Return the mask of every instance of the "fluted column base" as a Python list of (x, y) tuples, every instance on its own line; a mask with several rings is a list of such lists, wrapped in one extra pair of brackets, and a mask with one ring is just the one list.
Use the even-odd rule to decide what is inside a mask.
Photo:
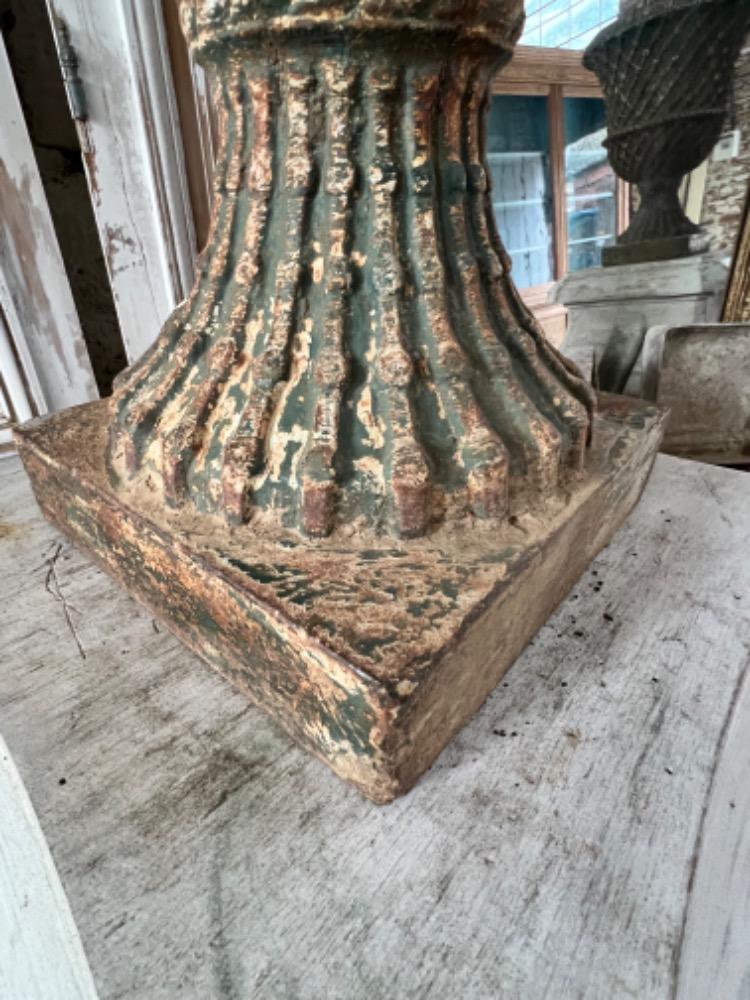
[(577, 371), (553, 350), (519, 300), (509, 275), (510, 264), (496, 234), (483, 147), (483, 123), (493, 62), (466, 56), (420, 56), (409, 63), (374, 53), (368, 64), (345, 54), (287, 55), (276, 61), (249, 60), (244, 51), (225, 66), (216, 100), (224, 112), (223, 137), (211, 235), (192, 294), (169, 321), (154, 347), (118, 381), (108, 454), (113, 485), (131, 499), (147, 488), (175, 509), (185, 505), (266, 531), (293, 528), (315, 537), (350, 528), (408, 538), (423, 536), (444, 523), (506, 519), (565, 489), (583, 467), (593, 405), (590, 389)]

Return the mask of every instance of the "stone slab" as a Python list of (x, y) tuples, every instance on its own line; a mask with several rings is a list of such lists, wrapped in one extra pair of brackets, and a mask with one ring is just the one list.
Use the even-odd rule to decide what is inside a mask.
[(110, 488), (103, 461), (108, 404), (105, 400), (24, 425), (17, 433), (19, 449), (42, 511), (196, 652), (278, 721), (299, 743), (374, 800), (382, 803), (409, 789), (477, 709), (603, 545), (607, 543), (640, 497), (661, 438), (665, 414), (638, 401), (602, 396), (586, 475), (534, 514), (511, 520), (503, 529), (480, 527), (405, 543), (342, 541), (265, 540), (249, 526), (231, 532), (217, 518), (128, 508)]
[(667, 453), (716, 464), (750, 465), (750, 324), (715, 324), (675, 328), (656, 327), (648, 331), (643, 350), (644, 396), (671, 411), (662, 447)]
[(562, 351), (586, 373), (591, 372), (593, 355), (597, 356), (602, 387), (637, 396), (642, 392), (642, 348), (647, 331), (654, 326), (675, 326), (715, 322), (719, 320), (728, 274), (727, 266), (713, 254), (665, 262), (590, 269), (569, 274), (553, 289), (552, 296), (555, 301), (565, 305), (569, 315), (568, 330), (562, 346)]
[(656, 302), (666, 299), (708, 298), (723, 294), (728, 277), (728, 267), (718, 255), (707, 254), (686, 259), (660, 262), (656, 264), (634, 264), (611, 268), (592, 268), (569, 273), (554, 286), (550, 294), (551, 300), (567, 307), (601, 303), (619, 303), (630, 300)]

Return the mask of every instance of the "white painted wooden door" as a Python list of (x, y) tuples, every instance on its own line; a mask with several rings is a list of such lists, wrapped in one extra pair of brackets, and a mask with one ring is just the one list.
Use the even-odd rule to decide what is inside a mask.
[(75, 306), (2, 37), (0, 36), (0, 235), (0, 446), (9, 444), (11, 419), (24, 420), (33, 414), (53, 411), (98, 397), (97, 390)]
[(77, 125), (92, 201), (128, 360), (133, 361), (152, 343), (169, 313), (186, 294), (192, 280), (195, 242), (178, 115), (167, 49), (161, 3), (156, 0), (47, 0), (72, 112)]

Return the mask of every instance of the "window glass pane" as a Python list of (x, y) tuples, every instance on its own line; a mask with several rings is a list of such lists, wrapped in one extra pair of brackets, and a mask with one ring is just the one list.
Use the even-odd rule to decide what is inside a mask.
[(583, 49), (599, 30), (618, 15), (619, 0), (527, 0), (526, 10), (527, 20), (520, 44), (548, 47), (561, 47), (573, 49)]
[(491, 175), (493, 205), (499, 232), (513, 263), (513, 276), (517, 287), (527, 287), (549, 283), (554, 279), (553, 262), (552, 213), (549, 160), (549, 131), (546, 97), (501, 95), (493, 97), (488, 124), (488, 158)]
[(604, 101), (594, 98), (564, 98), (565, 169), (567, 213), (569, 271), (575, 271), (601, 265), (601, 247), (614, 243), (616, 236), (616, 179), (602, 143), (606, 136)]

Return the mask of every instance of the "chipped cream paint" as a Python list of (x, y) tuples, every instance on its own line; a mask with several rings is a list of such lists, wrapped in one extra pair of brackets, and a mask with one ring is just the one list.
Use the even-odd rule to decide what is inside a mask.
[(304, 446), (307, 444), (310, 432), (308, 428), (297, 424), (288, 432), (282, 431), (279, 427), (287, 402), (309, 372), (312, 320), (308, 317), (305, 321), (303, 328), (296, 336), (292, 351), (291, 369), (288, 381), (279, 384), (280, 390), (268, 428), (265, 445), (266, 470), (250, 488), (259, 488), (267, 478), (278, 482), (282, 481), (282, 468), (290, 449), (290, 445), (299, 444), (299, 448), (293, 450), (293, 455), (287, 476), (289, 484), (293, 487), (298, 486), (297, 470)]
[(373, 412), (372, 388), (368, 384), (363, 390), (360, 396), (357, 407), (357, 416), (366, 432), (368, 445), (372, 450), (381, 450), (385, 443), (385, 426), (383, 420), (377, 417)]

